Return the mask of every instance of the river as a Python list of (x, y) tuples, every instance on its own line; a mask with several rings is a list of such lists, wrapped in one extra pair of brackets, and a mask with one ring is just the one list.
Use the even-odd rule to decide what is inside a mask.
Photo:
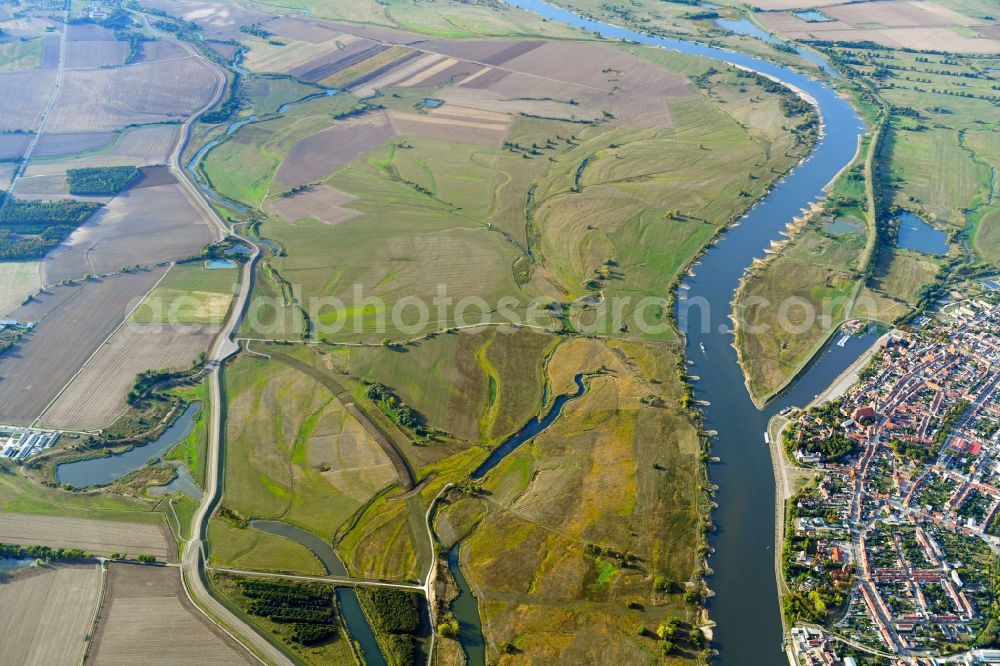
[(741, 224), (727, 231), (702, 257), (695, 275), (683, 279), (684, 298), (677, 299), (677, 322), (686, 339), (686, 351), (697, 399), (710, 403), (704, 407), (705, 429), (718, 431), (713, 440), (713, 453), (722, 461), (709, 469), (711, 481), (719, 487), (713, 520), (717, 528), (709, 538), (714, 551), (708, 583), (716, 595), (707, 602), (710, 617), (717, 623), (713, 642), (722, 664), (780, 665), (787, 661), (780, 647), (782, 635), (775, 572), (774, 533), (774, 481), (768, 446), (762, 440), (769, 418), (787, 404), (806, 404), (872, 342), (875, 336), (851, 339), (844, 347), (828, 347), (820, 359), (786, 392), (763, 412), (756, 409), (749, 397), (736, 356), (729, 317), (733, 295), (746, 268), (777, 239), (787, 223), (820, 198), (824, 188), (855, 155), (860, 136), (868, 130), (846, 99), (837, 94), (830, 83), (761, 59), (693, 42), (655, 37), (581, 17), (569, 11), (535, 0), (507, 0), (511, 5), (615, 39), (623, 39), (725, 61), (777, 78), (809, 94), (819, 106), (825, 129), (812, 154), (746, 215)]

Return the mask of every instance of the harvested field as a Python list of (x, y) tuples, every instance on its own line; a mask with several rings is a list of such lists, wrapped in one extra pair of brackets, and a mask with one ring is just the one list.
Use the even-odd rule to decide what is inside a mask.
[(26, 297), (36, 292), (42, 285), (40, 262), (32, 261), (28, 262), (0, 262), (0, 316), (20, 306)]
[(202, 326), (198, 327), (143, 325), (129, 323), (117, 331), (99, 350), (40, 420), (46, 427), (86, 430), (98, 429), (107, 425), (128, 406), (126, 398), (139, 372), (152, 369), (187, 369), (197, 358), (199, 353), (207, 351), (218, 330), (218, 326)]
[(47, 121), (46, 130), (53, 132), (109, 131), (121, 129), (128, 125), (185, 118), (209, 100), (213, 92), (215, 80), (207, 66), (192, 58), (151, 63), (140, 63), (117, 69), (75, 70), (65, 72), (63, 88), (58, 103)]
[(47, 102), (54, 89), (56, 73), (47, 71), (36, 72), (0, 72), (0, 90), (5, 91), (0, 97), (0, 132), (16, 130), (36, 130)]
[(132, 557), (144, 554), (154, 555), (161, 561), (175, 559), (176, 550), (165, 523), (153, 524), (132, 523), (73, 517), (11, 513), (2, 513), (0, 523), (0, 543), (23, 545), (40, 545), (52, 547), (75, 548), (97, 555), (106, 556), (115, 552), (124, 553)]
[(785, 10), (798, 9), (806, 7), (811, 8), (820, 8), (835, 5), (842, 4), (845, 0), (753, 0), (749, 4), (755, 7), (765, 10)]
[(32, 158), (48, 158), (67, 155), (100, 149), (113, 143), (118, 135), (114, 132), (91, 132), (57, 133), (45, 132), (40, 136), (32, 154)]
[(279, 17), (267, 22), (266, 29), (278, 36), (291, 40), (314, 43), (320, 43), (336, 38), (346, 42), (348, 37), (353, 36), (343, 34), (332, 28), (316, 23), (285, 17)]
[(280, 184), (294, 186), (322, 179), (336, 169), (346, 164), (392, 137), (394, 133), (385, 112), (373, 112), (362, 116), (334, 122), (330, 128), (301, 140), (294, 146), (285, 159), (275, 179)]
[(174, 666), (178, 664), (244, 665), (252, 662), (243, 649), (190, 604), (182, 588), (179, 569), (115, 563), (108, 566), (107, 586), (92, 647), (92, 662), (97, 666), (131, 666), (139, 663), (149, 666)]
[[(979, 28), (988, 24), (930, 2), (915, 0), (878, 0), (825, 6), (822, 12), (834, 20), (826, 22), (807, 22), (789, 13), (767, 13), (761, 15), (762, 20), (772, 29), (787, 39), (846, 41), (861, 41), (868, 40), (894, 48), (946, 51), (958, 53), (1000, 53), (1000, 36), (991, 35)], [(970, 31), (973, 27), (988, 38), (978, 38)]]
[(42, 64), (42, 68), (46, 70), (53, 70), (58, 69), (59, 61), (59, 53), (60, 41), (58, 37), (54, 35), (43, 37)]
[(335, 58), (356, 44), (366, 43), (368, 40), (359, 40), (355, 37), (346, 35), (333, 40), (321, 42), (301, 41), (291, 41), (281, 45), (276, 45), (269, 40), (257, 39), (247, 40), (249, 47), (245, 63), (246, 67), (252, 71), (289, 73), (310, 63), (330, 57)]
[(349, 36), (350, 40), (341, 48), (313, 58), (287, 70), (289, 74), (310, 82), (317, 82), (334, 74), (339, 70), (353, 65), (388, 48), (370, 40), (360, 39)]
[(114, 41), (68, 41), (66, 45), (65, 67), (69, 69), (84, 69), (119, 66), (124, 64), (128, 48), (126, 42)]
[(274, 14), (269, 14), (233, 5), (205, 2), (187, 2), (181, 5), (171, 0), (153, 0), (146, 5), (166, 11), (169, 14), (197, 23), (208, 33), (218, 36), (222, 34), (237, 38), (246, 36), (238, 31), (240, 27), (249, 24), (266, 22), (274, 17)]
[(321, 80), (320, 84), (329, 87), (337, 87), (352, 90), (359, 90), (368, 82), (406, 63), (411, 59), (421, 57), (419, 52), (400, 45), (393, 45), (378, 52), (352, 65), (340, 68), (337, 72)]
[(490, 146), (499, 146), (506, 134), (510, 117), (504, 114), (491, 114), (503, 120), (490, 120), (467, 117), (451, 112), (462, 107), (447, 105), (447, 110), (430, 114), (405, 113), (394, 111), (388, 113), (396, 134)]
[(78, 24), (68, 25), (66, 37), (67, 42), (72, 42), (115, 41), (115, 37), (114, 30), (102, 27), (92, 23), (80, 23)]
[[(166, 269), (159, 269), (115, 276), (72, 285), (52, 287), (29, 303), (11, 312), (10, 317), (23, 321), (35, 321), (39, 324), (13, 349), (0, 358), (0, 421), (13, 424), (31, 424), (69, 381), (161, 276)], [(72, 331), (72, 344), (68, 343), (68, 331)]]
[(139, 52), (133, 62), (149, 62), (171, 58), (179, 58), (187, 55), (183, 47), (172, 41), (167, 41), (161, 40), (142, 42), (139, 47)]
[(0, 606), (8, 612), (0, 613), (0, 642), (4, 646), (0, 662), (22, 666), (66, 666), (80, 664), (83, 658), (101, 588), (102, 575), (100, 565), (61, 565), (54, 567), (44, 567), (20, 573), (13, 579), (0, 584)]
[(137, 265), (145, 266), (190, 256), (214, 238), (214, 232), (199, 212), (188, 201), (181, 186), (177, 183), (146, 187), (140, 186), (114, 198), (45, 258), (46, 279), (49, 284), (68, 279), (78, 279), (89, 273), (100, 275), (115, 272), (125, 267)]
[(357, 198), (327, 185), (322, 185), (313, 189), (301, 192), (288, 197), (278, 197), (271, 200), (270, 209), (288, 222), (293, 222), (306, 218), (312, 218), (330, 224), (336, 224), (352, 218), (360, 214), (358, 211), (344, 206)]
[(445, 60), (445, 56), (431, 53), (414, 59), (380, 77), (369, 82), (365, 92), (357, 91), (359, 95), (363, 97), (371, 94), (374, 90), (396, 85), (404, 85), (402, 80), (411, 78), (418, 72), (436, 65)]
[(0, 134), (0, 160), (19, 159), (27, 148), (31, 140), (31, 135), (27, 134)]
[[(63, 174), (67, 168), (73, 168), (107, 166), (135, 166), (163, 164), (168, 160), (169, 153), (176, 142), (179, 125), (154, 125), (130, 129), (116, 134), (117, 140), (112, 141), (106, 148), (90, 153), (68, 157), (64, 160), (46, 160), (33, 162), (25, 172), (25, 176)], [(40, 144), (48, 136), (59, 135), (43, 135), (39, 140)], [(88, 136), (94, 136), (101, 133), (82, 133)]]

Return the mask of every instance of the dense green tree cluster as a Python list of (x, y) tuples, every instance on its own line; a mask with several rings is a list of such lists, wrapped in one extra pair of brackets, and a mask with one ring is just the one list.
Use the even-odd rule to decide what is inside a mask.
[(420, 619), (419, 594), (401, 589), (381, 588), (359, 589), (359, 596), (372, 623), (377, 631), (390, 663), (405, 664), (416, 663), (416, 636), (420, 627)]
[(265, 617), (276, 623), (292, 625), (292, 639), (300, 644), (309, 645), (328, 639), (336, 634), (337, 624), (337, 614), (333, 588), (319, 584), (289, 581), (249, 579), (239, 579), (238, 583), (241, 593), (250, 600), (248, 611), (253, 615)]
[(119, 166), (117, 167), (90, 167), (68, 170), (66, 176), (70, 194), (77, 195), (116, 195), (132, 183), (139, 174), (139, 170), (133, 166)]
[(90, 554), (80, 549), (64, 548), (53, 548), (37, 545), (27, 546), (8, 544), (0, 544), (0, 558), (14, 558), (29, 557), (46, 561), (77, 560), (90, 558)]
[(377, 404), (384, 413), (396, 424), (413, 431), (419, 436), (424, 436), (428, 433), (424, 417), (418, 412), (407, 405), (385, 386), (379, 383), (371, 383), (366, 386), (366, 396)]
[(99, 208), (101, 204), (69, 200), (48, 202), (20, 200), (12, 198), (0, 204), (0, 260), (41, 258), (50, 249), (57, 245)]

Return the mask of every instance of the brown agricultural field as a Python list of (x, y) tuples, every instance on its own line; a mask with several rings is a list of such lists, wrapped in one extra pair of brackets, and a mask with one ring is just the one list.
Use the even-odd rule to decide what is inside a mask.
[(138, 373), (151, 369), (187, 369), (197, 358), (199, 353), (207, 351), (218, 329), (214, 326), (185, 327), (177, 326), (142, 325), (129, 323), (117, 331), (96, 353), (50, 408), (42, 416), (41, 423), (48, 427), (82, 430), (91, 430), (106, 426), (127, 407), (126, 397)]
[(108, 337), (165, 272), (164, 267), (68, 285), (52, 287), (37, 296), (29, 303), (11, 312), (10, 317), (17, 320), (38, 322), (34, 330), (21, 340), (17, 347), (0, 357), (0, 422), (26, 425), (32, 423)]
[(45, 132), (39, 138), (32, 153), (32, 158), (48, 158), (95, 150), (108, 146), (115, 141), (117, 133), (110, 132), (91, 132), (57, 133)]
[(180, 664), (244, 665), (255, 662), (237, 643), (189, 603), (181, 584), (180, 569), (169, 567), (155, 567), (118, 563), (110, 563), (105, 592), (93, 640), (90, 661), (95, 666), (131, 666), (138, 663), (147, 666), (174, 666)]
[(447, 105), (440, 112), (436, 110), (429, 114), (406, 113), (395, 111), (388, 112), (393, 127), (397, 134), (401, 135), (497, 147), (501, 144), (507, 132), (510, 116), (503, 114), (492, 114), (502, 119), (497, 121), (472, 118), (454, 113), (463, 107)]
[(64, 75), (63, 88), (58, 101), (47, 121), (46, 130), (54, 133), (69, 132), (118, 130), (128, 125), (181, 119), (191, 114), (210, 99), (215, 88), (215, 79), (207, 66), (192, 58), (151, 63), (139, 63), (123, 68), (67, 71)]
[[(894, 48), (947, 51), (958, 53), (1000, 53), (1000, 40), (979, 28), (988, 27), (988, 22), (972, 18), (925, 0), (877, 0), (869, 2), (838, 3), (822, 7), (823, 14), (834, 20), (823, 22), (808, 22), (786, 12), (760, 14), (760, 18), (770, 28), (786, 38), (801, 40), (862, 41), (868, 40)], [(974, 29), (987, 37), (975, 37)]]
[(295, 186), (321, 179), (339, 167), (346, 164), (392, 137), (393, 131), (386, 113), (378, 111), (362, 116), (334, 122), (330, 128), (301, 140), (292, 148), (278, 172), (275, 180), (283, 185)]
[(21, 157), (28, 146), (32, 137), (27, 134), (0, 134), (0, 159), (8, 159)]
[(0, 623), (1, 663), (22, 666), (58, 666), (82, 663), (102, 585), (102, 575), (99, 565), (61, 565), (54, 567), (46, 566), (19, 573), (12, 579), (0, 583)]
[(138, 54), (133, 62), (142, 63), (183, 57), (187, 54), (182, 47), (176, 43), (160, 39), (155, 41), (149, 41), (141, 43)]
[(182, 187), (177, 182), (145, 188), (140, 182), (125, 193), (116, 197), (94, 215), (61, 245), (50, 253), (45, 260), (46, 280), (50, 284), (67, 279), (78, 279), (89, 273), (108, 274), (133, 265), (152, 265), (196, 254), (200, 248), (215, 238), (215, 231), (203, 218), (202, 214), (189, 203)]
[(39, 545), (57, 548), (77, 548), (101, 557), (120, 552), (134, 558), (145, 554), (155, 556), (161, 561), (173, 560), (176, 556), (176, 547), (165, 523), (155, 524), (129, 523), (86, 518), (10, 513), (1, 513), (0, 518), (0, 543), (23, 545)]
[(320, 185), (313, 189), (308, 190), (286, 197), (278, 197), (271, 199), (270, 210), (287, 221), (292, 222), (307, 218), (312, 218), (330, 224), (336, 224), (352, 218), (360, 214), (358, 211), (344, 206), (357, 198), (327, 185)]
[(0, 90), (5, 91), (0, 97), (0, 132), (15, 130), (36, 130), (43, 112), (55, 85), (56, 72), (0, 72)]
[(93, 69), (107, 67), (123, 66), (127, 52), (127, 45), (124, 41), (68, 41), (66, 45), (65, 64), (66, 69)]

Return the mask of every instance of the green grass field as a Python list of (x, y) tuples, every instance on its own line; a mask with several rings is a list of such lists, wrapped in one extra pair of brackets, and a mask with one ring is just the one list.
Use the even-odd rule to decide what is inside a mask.
[(218, 567), (281, 572), (319, 576), (324, 575), (325, 571), (321, 563), (306, 547), (288, 539), (249, 528), (239, 528), (221, 518), (215, 517), (209, 522), (208, 537), (211, 564)]
[(24, 38), (0, 43), (0, 71), (22, 71), (40, 69), (42, 62), (42, 40), (37, 38)]
[(228, 198), (258, 207), (270, 190), (273, 179), (287, 154), (299, 140), (329, 127), (332, 114), (352, 109), (358, 100), (345, 92), (328, 97), (323, 97), (293, 106), (283, 116), (246, 125), (208, 153), (202, 164), (202, 168), (216, 190)]
[(159, 323), (184, 324), (221, 324), (227, 314), (239, 276), (238, 269), (206, 269), (203, 262), (197, 261), (175, 265), (132, 314), (130, 321), (140, 324)]
[(98, 491), (90, 492), (71, 492), (45, 486), (25, 477), (14, 467), (5, 463), (0, 463), (0, 511), (35, 514), (68, 516), (143, 523), (160, 523), (164, 518), (152, 510), (153, 505), (128, 498)]

